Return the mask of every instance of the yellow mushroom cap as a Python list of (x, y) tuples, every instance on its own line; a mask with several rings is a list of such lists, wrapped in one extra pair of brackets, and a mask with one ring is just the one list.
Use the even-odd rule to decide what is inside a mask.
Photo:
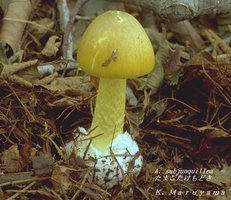
[(94, 76), (108, 78), (131, 78), (144, 75), (150, 72), (154, 66), (155, 58), (151, 42), (140, 23), (130, 14), (120, 11), (107, 11), (93, 20), (86, 30), (81, 39), (79, 48), (77, 54), (77, 60), (83, 70)]

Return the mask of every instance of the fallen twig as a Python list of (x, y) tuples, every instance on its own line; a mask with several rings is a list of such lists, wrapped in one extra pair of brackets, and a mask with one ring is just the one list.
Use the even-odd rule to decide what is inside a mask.
[(69, 15), (69, 11), (67, 7), (66, 0), (63, 0), (61, 4), (64, 14), (63, 15), (63, 25), (65, 30), (64, 33), (62, 49), (62, 53), (64, 58), (67, 59), (74, 60), (72, 55), (73, 53), (72, 48), (73, 44), (71, 30), (76, 17), (81, 7), (87, 0), (80, 0), (76, 2), (75, 6)]
[(200, 15), (210, 14), (225, 13), (230, 11), (231, 7), (231, 0), (225, 0), (221, 1), (213, 0), (173, 0), (175, 1), (169, 0), (163, 0), (159, 1), (153, 0), (118, 0), (125, 3), (129, 3), (144, 7), (152, 10), (162, 17), (163, 18), (169, 21), (180, 21), (186, 19), (190, 19)]
[(28, 185), (21, 190), (19, 190), (21, 191), (17, 193), (17, 192), (13, 195), (10, 197), (6, 199), (8, 200), (13, 200), (19, 196), (22, 192), (24, 192), (34, 185), (36, 182), (37, 181), (34, 181)]
[[(7, 180), (1, 183), (0, 182), (0, 187), (7, 186), (7, 185), (11, 185), (23, 183), (37, 181), (42, 181), (50, 179), (50, 177), (34, 177), (30, 175), (32, 174), (28, 173), (27, 175), (22, 176), (21, 177), (19, 173), (17, 177), (16, 175), (13, 179), (11, 176), (11, 180), (10, 178), (7, 182)], [(2, 176), (1, 174), (0, 179)]]
[(71, 69), (75, 69), (76, 65), (76, 61), (74, 60), (67, 60), (64, 59), (60, 60), (48, 63), (44, 63), (40, 64), (37, 68), (39, 74), (41, 75), (50, 74), (61, 71), (65, 69), (66, 70)]

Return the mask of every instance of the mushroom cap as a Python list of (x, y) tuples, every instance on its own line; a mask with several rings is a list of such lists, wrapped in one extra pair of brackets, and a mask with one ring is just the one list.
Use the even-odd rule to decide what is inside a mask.
[(81, 39), (79, 48), (77, 54), (77, 60), (83, 70), (94, 76), (108, 78), (132, 78), (144, 75), (153, 70), (155, 58), (151, 42), (140, 23), (131, 15), (125, 12), (112, 10), (114, 11), (108, 11), (97, 17), (93, 20), (86, 30)]

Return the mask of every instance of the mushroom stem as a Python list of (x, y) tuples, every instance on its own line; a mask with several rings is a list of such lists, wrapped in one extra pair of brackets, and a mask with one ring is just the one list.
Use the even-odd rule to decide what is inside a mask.
[(125, 97), (126, 83), (126, 79), (118, 79), (100, 78), (98, 92), (96, 100), (96, 104), (95, 108), (94, 115), (91, 127), (92, 133), (91, 131), (91, 136), (97, 136), (92, 141), (92, 145), (96, 148), (102, 153), (106, 150), (108, 145), (111, 145), (113, 139), (117, 137), (119, 134), (123, 133), (124, 120), (125, 112)]

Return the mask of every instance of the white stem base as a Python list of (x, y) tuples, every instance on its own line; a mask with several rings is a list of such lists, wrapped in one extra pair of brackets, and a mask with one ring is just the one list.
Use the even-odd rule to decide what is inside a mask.
[(139, 148), (136, 142), (132, 139), (131, 135), (127, 132), (120, 134), (113, 140), (112, 144), (107, 147), (103, 154), (95, 148), (92, 144), (89, 145), (90, 140), (88, 140), (89, 136), (87, 135), (87, 131), (83, 128), (79, 128), (79, 130), (76, 134), (76, 138), (79, 134), (79, 137), (74, 141), (69, 142), (65, 147), (66, 152), (67, 156), (74, 152), (76, 156), (80, 156), (82, 159), (86, 155), (84, 159), (87, 166), (94, 167), (93, 181), (103, 188), (106, 189), (112, 188), (114, 186), (119, 184), (123, 179), (125, 175), (130, 174), (135, 175), (133, 176), (138, 176), (141, 170), (143, 162), (143, 159), (139, 152)]

